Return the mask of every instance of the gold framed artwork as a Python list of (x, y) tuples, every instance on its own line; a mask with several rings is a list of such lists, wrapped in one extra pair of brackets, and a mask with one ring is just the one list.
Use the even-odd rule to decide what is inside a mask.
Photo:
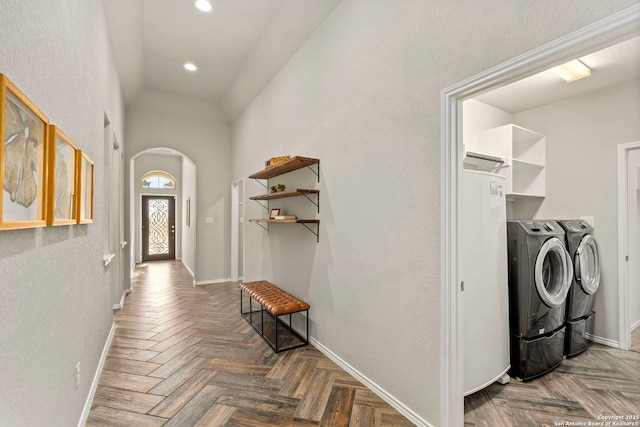
[(78, 224), (89, 223), (93, 222), (93, 207), (94, 185), (94, 162), (82, 151), (78, 149), (76, 153), (77, 171), (77, 185), (76, 189), (77, 201), (77, 211), (76, 216)]
[(65, 225), (77, 223), (77, 199), (76, 195), (77, 185), (77, 154), (78, 148), (60, 129), (53, 125), (48, 125), (48, 170), (47, 225)]
[(0, 229), (11, 229), (41, 227), (46, 225), (46, 199), (47, 165), (46, 161), (47, 151), (47, 132), (48, 118), (5, 76), (0, 73), (0, 156), (0, 186), (2, 193), (0, 200)]

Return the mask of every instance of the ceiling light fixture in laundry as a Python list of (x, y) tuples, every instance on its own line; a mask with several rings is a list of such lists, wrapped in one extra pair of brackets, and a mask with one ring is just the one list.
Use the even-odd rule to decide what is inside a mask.
[(195, 3), (196, 8), (203, 12), (209, 12), (212, 10), (212, 6), (210, 2), (207, 0), (197, 0)]
[(184, 68), (189, 71), (193, 72), (197, 71), (197, 66), (194, 64), (190, 62), (188, 62), (184, 64)]
[(576, 59), (551, 69), (552, 71), (567, 82), (571, 82), (591, 75), (591, 69), (579, 60)]

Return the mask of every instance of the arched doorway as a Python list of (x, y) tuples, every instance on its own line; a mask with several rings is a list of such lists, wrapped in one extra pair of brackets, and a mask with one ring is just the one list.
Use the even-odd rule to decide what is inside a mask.
[[(130, 221), (131, 257), (132, 261), (131, 270), (138, 263), (148, 260), (163, 259), (180, 259), (193, 274), (195, 270), (195, 242), (196, 238), (194, 221), (196, 206), (196, 191), (195, 184), (196, 166), (184, 153), (168, 148), (159, 147), (142, 151), (131, 157), (129, 166), (130, 190), (129, 205)], [(149, 245), (149, 232), (152, 228), (149, 222), (150, 213), (160, 223), (153, 226), (158, 228), (151, 232), (153, 244)], [(163, 247), (162, 238), (165, 234), (173, 241), (175, 248), (172, 252), (170, 247)], [(162, 223), (164, 217), (167, 221), (166, 225)]]

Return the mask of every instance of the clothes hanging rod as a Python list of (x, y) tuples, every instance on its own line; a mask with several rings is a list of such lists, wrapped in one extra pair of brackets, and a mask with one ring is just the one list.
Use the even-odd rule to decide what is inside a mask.
[(495, 163), (504, 164), (504, 159), (500, 157), (479, 153), (468, 151), (466, 153), (467, 158), (468, 157), (474, 158), (476, 159), (490, 161)]

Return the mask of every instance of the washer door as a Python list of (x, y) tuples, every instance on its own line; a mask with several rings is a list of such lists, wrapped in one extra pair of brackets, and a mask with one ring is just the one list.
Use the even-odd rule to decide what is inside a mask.
[(572, 281), (573, 275), (573, 269), (569, 254), (567, 252), (561, 240), (556, 237), (553, 237), (544, 242), (539, 251), (536, 259), (534, 275), (535, 283), (538, 294), (544, 303), (551, 308), (557, 307), (564, 303)]
[(576, 280), (586, 294), (591, 295), (595, 293), (599, 287), (600, 279), (599, 257), (596, 242), (591, 234), (586, 234), (581, 241), (576, 252), (574, 263), (575, 269), (575, 276)]

